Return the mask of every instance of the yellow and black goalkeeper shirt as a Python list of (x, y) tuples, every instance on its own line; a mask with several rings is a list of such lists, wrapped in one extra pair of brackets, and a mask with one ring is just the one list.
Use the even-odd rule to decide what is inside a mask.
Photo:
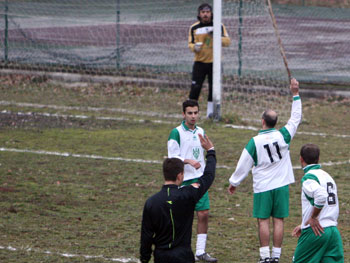
[[(198, 21), (190, 27), (188, 41), (188, 45), (191, 51), (195, 53), (194, 61), (206, 63), (213, 63), (213, 22), (205, 24)], [(225, 27), (222, 23), (221, 27), (222, 37), (222, 46), (229, 46), (231, 41)], [(203, 42), (202, 46), (199, 52), (195, 52), (194, 45), (198, 42)]]

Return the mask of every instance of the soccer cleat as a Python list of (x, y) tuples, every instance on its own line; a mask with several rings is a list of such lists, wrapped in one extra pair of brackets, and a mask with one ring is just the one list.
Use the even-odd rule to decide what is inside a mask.
[(264, 258), (266, 259), (259, 258), (261, 259), (257, 262), (260, 263), (267, 263), (274, 262), (269, 259), (271, 258)]
[(272, 263), (279, 263), (279, 258), (275, 257), (273, 258), (271, 258), (270, 261)]
[(211, 257), (208, 253), (204, 253), (198, 256), (195, 256), (195, 261), (198, 262), (217, 262), (217, 259), (213, 257)]

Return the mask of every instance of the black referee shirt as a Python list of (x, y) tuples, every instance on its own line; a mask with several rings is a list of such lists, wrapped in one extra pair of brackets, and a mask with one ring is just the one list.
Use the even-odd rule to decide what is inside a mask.
[(155, 262), (172, 263), (170, 262), (183, 263), (194, 262), (194, 256), (191, 247), (192, 227), (195, 205), (209, 188), (213, 181), (215, 176), (216, 158), (215, 151), (211, 150), (207, 152), (207, 161), (203, 176), (199, 178), (198, 183), (201, 185), (197, 188), (191, 185), (180, 187), (176, 185), (163, 185), (161, 191), (152, 196), (146, 201), (143, 212), (141, 235), (140, 259), (142, 263), (150, 261), (152, 250), (152, 244), (156, 245), (154, 255)]

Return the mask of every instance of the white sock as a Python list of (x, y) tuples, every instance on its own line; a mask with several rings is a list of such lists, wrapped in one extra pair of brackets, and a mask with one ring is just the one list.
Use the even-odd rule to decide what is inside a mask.
[(270, 250), (269, 246), (264, 246), (266, 247), (260, 247), (259, 249), (260, 253), (260, 257), (261, 259), (270, 258)]
[(281, 254), (281, 248), (273, 247), (272, 250), (272, 257), (275, 258), (280, 258)]
[(207, 234), (198, 234), (197, 237), (196, 250), (196, 254), (197, 256), (201, 255), (205, 253), (206, 242), (207, 238)]
[(213, 114), (213, 110), (214, 106), (212, 101), (208, 101), (207, 106), (207, 116), (208, 118), (210, 114)]

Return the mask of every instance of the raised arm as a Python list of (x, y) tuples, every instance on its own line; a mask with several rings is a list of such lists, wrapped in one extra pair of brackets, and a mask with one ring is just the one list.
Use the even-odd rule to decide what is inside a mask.
[(289, 143), (296, 133), (298, 127), (301, 121), (302, 117), (302, 107), (301, 100), (299, 94), (299, 83), (296, 79), (292, 79), (291, 81), (290, 88), (291, 92), (293, 95), (293, 100), (291, 112), (291, 116), (286, 125), (281, 129), (280, 130), (282, 133), (284, 137), (286, 142)]

